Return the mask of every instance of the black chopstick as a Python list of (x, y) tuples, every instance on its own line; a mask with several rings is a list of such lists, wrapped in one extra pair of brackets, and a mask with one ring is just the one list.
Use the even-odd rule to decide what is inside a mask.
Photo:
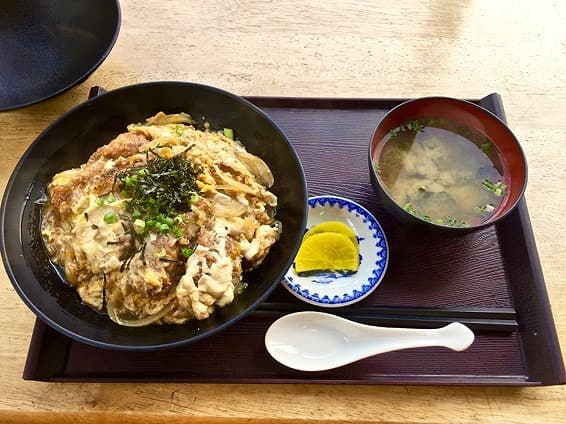
[(516, 319), (516, 312), (511, 308), (444, 307), (438, 308), (416, 307), (353, 306), (333, 309), (322, 308), (309, 305), (278, 302), (267, 302), (262, 304), (253, 312), (254, 316), (262, 317), (277, 318), (288, 313), (310, 310), (332, 313), (357, 322), (374, 325), (424, 328), (436, 328), (454, 322), (460, 322), (467, 325), (473, 330), (497, 332), (514, 332), (518, 330), (518, 323)]

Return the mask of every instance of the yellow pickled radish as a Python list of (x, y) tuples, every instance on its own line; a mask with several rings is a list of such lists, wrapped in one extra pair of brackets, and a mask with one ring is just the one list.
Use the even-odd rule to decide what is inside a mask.
[(295, 262), (295, 269), (297, 273), (320, 271), (339, 271), (354, 272), (358, 270), (359, 262), (358, 248), (354, 244), (351, 239), (343, 234), (332, 232), (324, 232), (315, 234), (303, 239), (303, 243), (299, 249)]
[(358, 246), (358, 240), (356, 235), (352, 229), (346, 224), (342, 222), (338, 221), (325, 221), (314, 226), (309, 229), (304, 235), (304, 239), (306, 239), (313, 235), (326, 232), (337, 233), (341, 234), (349, 238), (353, 242), (355, 246)]

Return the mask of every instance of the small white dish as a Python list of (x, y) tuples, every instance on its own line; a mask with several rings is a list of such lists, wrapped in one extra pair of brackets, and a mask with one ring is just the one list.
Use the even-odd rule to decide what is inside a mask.
[(358, 271), (352, 274), (344, 274), (333, 272), (328, 272), (310, 276), (299, 276), (295, 271), (294, 263), (289, 270), (281, 283), (294, 295), (305, 302), (315, 305), (325, 307), (340, 307), (350, 305), (363, 299), (375, 290), (382, 280), (387, 267), (389, 256), (389, 251), (385, 235), (380, 225), (373, 215), (363, 207), (355, 202), (341, 197), (327, 195), (312, 197), (308, 199), (308, 215), (307, 230), (315, 225), (325, 221), (340, 221), (352, 228), (359, 240), (360, 263)]

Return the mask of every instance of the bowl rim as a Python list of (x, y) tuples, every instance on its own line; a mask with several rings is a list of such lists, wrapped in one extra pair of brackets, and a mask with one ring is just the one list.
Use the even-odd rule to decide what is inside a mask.
[[(526, 189), (528, 178), (528, 168), (525, 153), (518, 139), (508, 126), (505, 121), (490, 111), (478, 104), (471, 101), (447, 96), (425, 96), (407, 100), (389, 110), (380, 120), (372, 132), (370, 139), (368, 152), (370, 173), (396, 210), (401, 214), (406, 216), (430, 229), (441, 230), (454, 233), (464, 233), (485, 228), (497, 223), (511, 213), (517, 206), (524, 196)], [(376, 134), (384, 120), (395, 113), (409, 105), (415, 103), (430, 101), (449, 102), (463, 104), (473, 108), (486, 115), (488, 119), (494, 120), (508, 134), (518, 150), (520, 158), (524, 171), (524, 176), (519, 193), (515, 201), (511, 203), (506, 212), (491, 220), (487, 220), (477, 225), (465, 227), (452, 227), (439, 224), (425, 220), (415, 215), (411, 214), (401, 207), (391, 196), (386, 188), (385, 188), (373, 166), (373, 159), (372, 154), (373, 148), (376, 143)]]
[[(5, 230), (9, 197), (11, 198), (16, 180), (20, 177), (21, 170), (36, 147), (49, 132), (70, 115), (77, 111), (88, 107), (99, 99), (106, 96), (112, 96), (131, 89), (142, 89), (146, 87), (165, 86), (180, 86), (195, 87), (225, 95), (245, 105), (271, 124), (276, 131), (290, 148), (290, 152), (300, 170), (300, 183), (303, 188), (305, 205), (300, 221), (300, 227), (304, 230), (307, 221), (308, 207), (308, 195), (304, 170), (297, 152), (288, 138), (275, 122), (262, 110), (244, 98), (219, 88), (203, 84), (183, 81), (150, 81), (124, 86), (104, 92), (77, 105), (59, 116), (37, 135), (35, 139), (23, 153), (10, 175), (5, 188), (0, 206), (0, 253), (7, 276), (16, 292), (29, 309), (41, 320), (59, 332), (70, 338), (80, 342), (107, 349), (130, 351), (149, 351), (182, 346), (210, 336), (234, 324), (259, 306), (277, 287), (291, 265), (300, 246), (302, 236), (298, 237), (289, 256), (278, 275), (267, 289), (244, 309), (232, 318), (212, 329), (170, 342), (140, 345), (136, 344), (124, 344), (108, 342), (86, 337), (61, 325), (33, 303), (22, 287), (16, 276), (15, 266), (10, 259), (5, 241), (6, 234)], [(19, 209), (19, 225), (17, 229), (21, 240), (21, 229), (22, 215)]]

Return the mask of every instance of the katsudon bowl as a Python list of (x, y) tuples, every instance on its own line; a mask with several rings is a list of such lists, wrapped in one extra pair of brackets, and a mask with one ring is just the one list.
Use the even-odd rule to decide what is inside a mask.
[[(104, 93), (76, 107), (62, 116), (41, 133), (24, 154), (10, 177), (3, 197), (1, 213), (1, 253), (7, 273), (15, 289), (27, 306), (45, 323), (73, 339), (99, 347), (124, 350), (150, 350), (179, 346), (211, 335), (226, 328), (246, 315), (262, 302), (278, 285), (293, 261), (305, 228), (307, 207), (307, 194), (304, 173), (298, 157), (288, 139), (269, 117), (245, 99), (213, 87), (185, 82), (154, 82), (128, 86)], [(281, 222), (281, 235), (261, 265), (243, 276), (247, 286), (229, 305), (215, 310), (208, 319), (191, 321), (181, 325), (150, 325), (142, 327), (127, 327), (116, 324), (106, 314), (100, 313), (81, 302), (80, 297), (51, 262), (42, 240), (40, 228), (42, 205), (47, 186), (55, 174), (84, 164), (94, 151), (125, 131), (128, 124), (140, 122), (160, 111), (171, 113), (187, 112), (196, 120), (205, 121), (214, 129), (230, 128), (249, 152), (263, 159), (272, 171), (275, 182), (270, 189), (278, 198), (276, 219)]]

